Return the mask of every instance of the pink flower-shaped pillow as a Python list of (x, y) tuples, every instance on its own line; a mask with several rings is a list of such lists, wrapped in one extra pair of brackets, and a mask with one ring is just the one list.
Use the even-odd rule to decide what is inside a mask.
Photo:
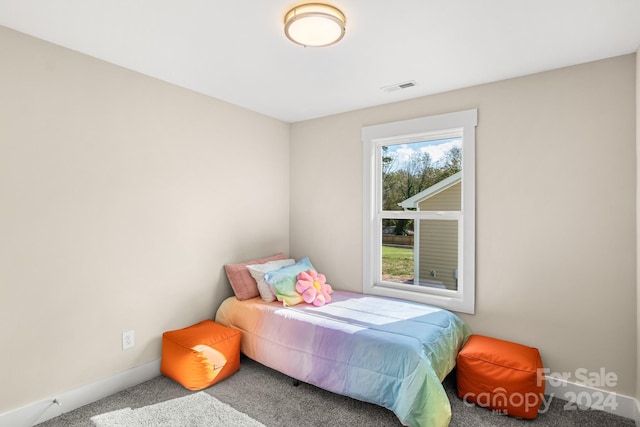
[(312, 304), (315, 306), (321, 306), (331, 301), (331, 297), (330, 295), (333, 291), (330, 285), (326, 283), (326, 278), (324, 274), (319, 274), (314, 270), (310, 270), (312, 269), (298, 273), (297, 280), (295, 287), (297, 292), (301, 295), (305, 302)]

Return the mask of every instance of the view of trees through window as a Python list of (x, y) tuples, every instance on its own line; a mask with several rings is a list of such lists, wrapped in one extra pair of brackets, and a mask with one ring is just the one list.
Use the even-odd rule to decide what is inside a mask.
[[(425, 197), (429, 197), (429, 189), (438, 189), (438, 185), (462, 170), (462, 137), (381, 146), (382, 170), (382, 211), (449, 210), (460, 210), (460, 196), (457, 192), (458, 206), (443, 208), (439, 206), (429, 205), (419, 199), (411, 200), (424, 192)], [(400, 283), (413, 283), (416, 273), (416, 261), (414, 255), (414, 245), (421, 236), (415, 236), (417, 225), (423, 224), (423, 235), (427, 228), (427, 223), (433, 223), (438, 221), (426, 220), (415, 221), (409, 218), (393, 218), (383, 215), (382, 226), (383, 243), (382, 252), (382, 280)], [(429, 276), (437, 276), (436, 269), (430, 266)], [(449, 270), (448, 275), (453, 277), (457, 274)], [(417, 262), (423, 262), (422, 254)], [(453, 262), (457, 263), (457, 254)]]

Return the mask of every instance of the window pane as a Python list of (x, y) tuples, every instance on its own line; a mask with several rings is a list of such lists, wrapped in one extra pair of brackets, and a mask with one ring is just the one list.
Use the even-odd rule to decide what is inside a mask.
[(419, 220), (415, 238), (419, 256), (419, 285), (452, 290), (458, 290), (458, 221), (452, 220)]
[(409, 236), (383, 235), (382, 258), (382, 271), (381, 277), (383, 281), (398, 283), (403, 283), (412, 284), (414, 277), (414, 252), (412, 244), (407, 246), (405, 242), (398, 240), (402, 238), (409, 239)]
[[(409, 222), (412, 233), (405, 235), (396, 235), (388, 232), (389, 226), (383, 227), (381, 255), (382, 253), (381, 274), (382, 281), (399, 283), (451, 290), (458, 290), (458, 270), (459, 266), (458, 253), (459, 240), (458, 231), (459, 226), (457, 220), (444, 220), (422, 219), (417, 221), (414, 228), (414, 220), (402, 220)], [(382, 222), (388, 221), (401, 221), (386, 219)], [(416, 270), (418, 275), (416, 280)]]
[[(382, 163), (382, 209), (387, 211), (408, 209), (415, 210), (419, 208), (418, 204), (442, 191), (442, 183), (453, 175), (457, 174), (461, 171), (462, 141), (461, 137), (451, 138), (400, 144), (380, 146)], [(406, 234), (406, 223), (395, 224), (394, 234)], [(454, 203), (454, 209), (449, 206), (432, 210), (460, 210), (460, 192), (458, 198)]]

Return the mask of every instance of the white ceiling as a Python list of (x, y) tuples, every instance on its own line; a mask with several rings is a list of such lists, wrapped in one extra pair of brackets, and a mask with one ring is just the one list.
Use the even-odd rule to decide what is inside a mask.
[[(640, 47), (640, 0), (331, 0), (347, 17), (346, 36), (338, 44), (323, 48), (304, 48), (289, 41), (283, 34), (283, 14), (301, 1), (281, 0), (0, 0), (0, 24), (25, 33), (186, 88), (289, 122), (293, 122), (406, 99), (634, 52)], [(379, 88), (415, 79), (419, 86), (390, 93)]]

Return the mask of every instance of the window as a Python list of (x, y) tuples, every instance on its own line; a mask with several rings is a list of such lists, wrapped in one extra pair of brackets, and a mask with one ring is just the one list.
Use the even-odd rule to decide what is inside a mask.
[(363, 293), (418, 301), (465, 313), (474, 313), (475, 297), (475, 130), (477, 123), (477, 109), (367, 127), (362, 130), (364, 160), (364, 235), (363, 239), (364, 269)]

